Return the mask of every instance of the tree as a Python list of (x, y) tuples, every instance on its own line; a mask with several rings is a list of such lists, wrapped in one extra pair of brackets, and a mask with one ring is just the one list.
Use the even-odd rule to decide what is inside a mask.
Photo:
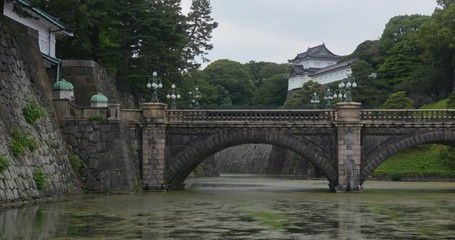
[(438, 4), (442, 6), (442, 9), (436, 9), (431, 17), (431, 20), (422, 26), (420, 34), (420, 42), (426, 50), (426, 55), (434, 66), (448, 69), (452, 73), (449, 80), (451, 83), (451, 89), (455, 88), (455, 26), (454, 22), (455, 16), (455, 5), (453, 0), (439, 0)]
[(270, 62), (258, 61), (260, 62), (253, 61), (249, 61), (249, 62), (245, 64), (250, 70), (251, 73), (253, 78), (254, 83), (257, 88), (261, 87), (265, 80), (270, 77), (276, 74), (279, 74), (284, 75), (290, 71), (290, 69), (291, 65), (287, 64), (279, 64)]
[(208, 43), (211, 38), (211, 32), (217, 25), (210, 17), (210, 2), (206, 0), (194, 0), (192, 8), (187, 17), (181, 13), (180, 0), (88, 0), (84, 1), (70, 0), (32, 0), (32, 4), (39, 7), (53, 15), (61, 17), (60, 21), (72, 24), (77, 30), (74, 37), (58, 39), (57, 57), (64, 59), (77, 59), (94, 60), (109, 70), (117, 73), (118, 82), (129, 85), (140, 92), (153, 71), (157, 71), (162, 78), (165, 87), (170, 87), (170, 82), (178, 84), (181, 80), (181, 71), (197, 67), (194, 60), (196, 56), (203, 55), (213, 47)]
[(372, 76), (373, 70), (369, 63), (362, 60), (358, 60), (351, 66), (352, 70), (351, 80), (357, 82), (357, 87), (351, 90), (352, 91), (353, 101), (356, 101), (362, 103), (362, 105), (372, 108), (378, 107), (382, 105), (385, 100), (389, 88), (381, 79), (377, 79)]
[(395, 91), (399, 90), (402, 84), (403, 83), (410, 80), (413, 72), (416, 67), (424, 64), (422, 55), (423, 50), (418, 43), (418, 34), (419, 30), (424, 23), (430, 20), (429, 16), (415, 15), (395, 16), (388, 22), (381, 38), (379, 41), (381, 49), (381, 51), (385, 53), (384, 61), (380, 65), (378, 69), (378, 77), (383, 80), (388, 86), (393, 87)]
[(253, 94), (255, 88), (250, 71), (246, 66), (238, 62), (222, 59), (223, 60), (218, 60), (208, 65), (203, 71), (207, 78), (207, 82), (213, 85), (218, 86), (222, 86), (227, 92), (228, 90), (233, 105), (248, 105), (252, 104)]
[(218, 25), (210, 15), (211, 11), (210, 0), (193, 0), (191, 6), (190, 11), (186, 19), (187, 30), (189, 42), (185, 48), (186, 58), (190, 60), (193, 66), (198, 67), (201, 65), (194, 61), (197, 56), (201, 56), (203, 62), (207, 62), (210, 60), (204, 57), (208, 53), (206, 52), (213, 48), (213, 44), (208, 43), (211, 39), (211, 33)]
[[(304, 107), (302, 106), (310, 107), (311, 102), (310, 104), (311, 99), (315, 92), (319, 93), (321, 88), (321, 84), (315, 81), (311, 80), (309, 81), (304, 83), (301, 89), (298, 89), (294, 94), (293, 99), (285, 102), (285, 106), (288, 107)], [(322, 97), (318, 95), (319, 99), (320, 101)]]
[(258, 87), (254, 93), (253, 104), (258, 105), (272, 105), (279, 106), (283, 105), (287, 95), (287, 79), (280, 74), (276, 74), (271, 76), (265, 80), (263, 86)]
[(409, 109), (414, 108), (413, 103), (413, 102), (410, 98), (406, 96), (406, 92), (402, 91), (399, 91), (394, 93), (390, 94), (388, 98), (381, 108), (386, 109)]
[[(391, 18), (387, 24), (379, 41), (380, 47), (383, 52), (386, 53), (397, 43), (406, 39), (410, 36), (417, 34), (420, 28), (424, 23), (429, 21), (430, 17), (422, 15), (415, 14), (413, 15), (404, 15), (398, 16)], [(410, 48), (415, 47), (414, 45)]]

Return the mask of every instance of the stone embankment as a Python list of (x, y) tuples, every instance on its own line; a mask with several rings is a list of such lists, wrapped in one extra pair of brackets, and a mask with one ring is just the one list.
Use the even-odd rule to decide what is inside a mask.
[(113, 120), (93, 121), (85, 121), (66, 121), (63, 127), (63, 133), (65, 141), (72, 147), (74, 154), (78, 155), (84, 164), (81, 168), (80, 173), (83, 188), (85, 192), (110, 192), (108, 193), (133, 192), (139, 190), (140, 178), (139, 168), (141, 170), (139, 153), (141, 144), (139, 140), (141, 136), (140, 131), (133, 127), (129, 127), (120, 121)]
[[(38, 46), (37, 32), (15, 22), (4, 16), (0, 16), (0, 135), (0, 161), (8, 166), (0, 172), (0, 205), (5, 204), (23, 202), (50, 197), (65, 195), (80, 191), (78, 179), (71, 166), (68, 156), (68, 152), (58, 125), (55, 120), (55, 112), (52, 102), (52, 91)], [(46, 114), (32, 123), (27, 122), (22, 109), (30, 101), (35, 102), (45, 110)], [(26, 147), (15, 142), (27, 142)]]
[(308, 161), (304, 159), (299, 155), (291, 151), (281, 148), (265, 144), (245, 144), (226, 149), (215, 154), (214, 159), (216, 171), (222, 173), (234, 173), (257, 174), (269, 174), (284, 175), (295, 178), (301, 179), (312, 178), (318, 176), (314, 166)]

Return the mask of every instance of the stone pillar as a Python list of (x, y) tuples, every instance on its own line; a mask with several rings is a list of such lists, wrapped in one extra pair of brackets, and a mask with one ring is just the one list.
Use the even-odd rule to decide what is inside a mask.
[(120, 118), (120, 104), (108, 104), (108, 119), (111, 120), (119, 120)]
[(142, 186), (144, 190), (164, 190), (167, 188), (165, 180), (165, 169), (166, 165), (165, 160), (165, 113), (166, 105), (161, 103), (144, 103), (142, 107), (143, 111), (144, 123), (142, 134), (142, 142), (143, 146), (142, 149), (143, 153), (142, 164)]
[(338, 185), (336, 188), (336, 192), (355, 191), (361, 191), (362, 189), (360, 177), (361, 159), (361, 135), (360, 112), (360, 103), (350, 102), (337, 103), (338, 117), (337, 121), (338, 135)]

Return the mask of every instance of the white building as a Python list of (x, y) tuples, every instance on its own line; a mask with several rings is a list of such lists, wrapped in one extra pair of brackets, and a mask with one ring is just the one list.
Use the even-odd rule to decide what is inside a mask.
[(310, 80), (315, 81), (323, 85), (329, 83), (342, 80), (350, 76), (352, 72), (351, 69), (351, 65), (356, 59), (344, 62), (339, 62), (342, 57), (334, 54), (326, 48), (325, 44), (310, 48), (305, 52), (299, 54), (293, 59), (287, 61), (294, 65), (291, 73), (288, 77), (288, 91), (295, 90), (301, 88), (304, 83)]
[[(50, 79), (56, 79), (52, 82), (57, 82), (60, 78), (60, 59), (56, 58), (56, 35), (73, 36), (75, 30), (68, 27), (58, 21), (58, 19), (39, 9), (31, 6), (27, 0), (17, 0), (7, 1), (3, 0), (0, 5), (0, 9), (4, 15), (32, 29), (37, 30), (40, 50), (46, 66)], [(26, 13), (22, 15), (20, 12)]]
[[(39, 44), (41, 53), (45, 54), (51, 57), (55, 58), (56, 35), (62, 35), (73, 36), (74, 30), (69, 28), (65, 26), (54, 17), (37, 8), (33, 7), (25, 0), (15, 0), (11, 1), (4, 1), (3, 15), (8, 17), (33, 29), (37, 30), (39, 35)], [(13, 10), (15, 6), (21, 9), (32, 16), (22, 16)]]

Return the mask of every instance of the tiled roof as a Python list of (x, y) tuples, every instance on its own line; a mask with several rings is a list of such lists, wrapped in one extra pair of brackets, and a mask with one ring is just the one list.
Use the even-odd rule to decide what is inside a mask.
[(323, 44), (310, 48), (305, 52), (297, 54), (297, 56), (293, 59), (287, 61), (290, 62), (295, 62), (308, 58), (320, 58), (331, 59), (335, 59), (337, 60), (341, 58), (340, 56), (336, 55), (326, 48), (325, 44)]
[(32, 13), (38, 16), (47, 21), (69, 36), (73, 36), (75, 31), (76, 30), (71, 28), (67, 26), (66, 26), (62, 23), (55, 17), (54, 17), (38, 8), (31, 6), (29, 2), (26, 0), (17, 0), (17, 3), (22, 7), (29, 10)]
[(310, 75), (316, 75), (336, 70), (350, 65), (354, 63), (357, 59), (351, 59), (351, 60), (335, 64), (324, 68), (318, 69), (318, 71), (317, 71)]

